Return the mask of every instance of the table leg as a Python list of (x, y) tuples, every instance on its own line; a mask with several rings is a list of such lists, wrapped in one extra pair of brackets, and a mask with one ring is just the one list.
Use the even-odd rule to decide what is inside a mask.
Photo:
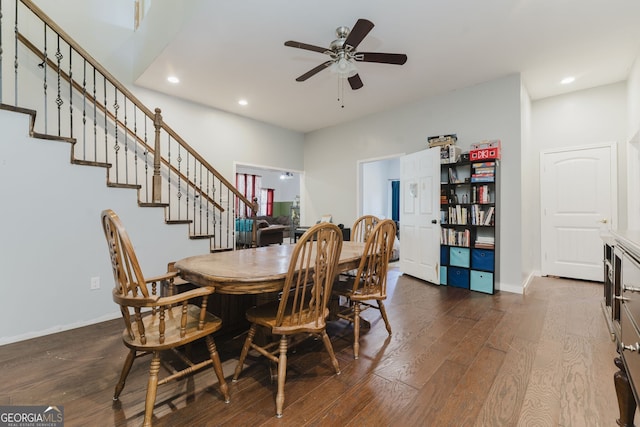
[(614, 383), (619, 407), (620, 417), (617, 421), (617, 424), (622, 427), (634, 427), (634, 417), (636, 408), (636, 404), (635, 400), (624, 365), (624, 363), (621, 357), (615, 357), (614, 362), (619, 371), (614, 374)]

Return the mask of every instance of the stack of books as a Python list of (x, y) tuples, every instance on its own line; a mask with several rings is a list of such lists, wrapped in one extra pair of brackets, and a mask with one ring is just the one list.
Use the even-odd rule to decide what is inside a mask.
[(473, 172), (471, 178), (471, 182), (495, 182), (495, 162), (482, 162), (480, 163), (473, 163)]
[(494, 249), (495, 247), (495, 238), (490, 236), (477, 236), (475, 243), (475, 247), (477, 248), (488, 249)]

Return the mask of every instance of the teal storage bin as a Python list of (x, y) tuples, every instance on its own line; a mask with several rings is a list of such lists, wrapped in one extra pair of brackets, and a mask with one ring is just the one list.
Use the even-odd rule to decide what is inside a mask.
[(470, 267), (470, 248), (454, 247), (450, 247), (450, 254), (449, 265), (454, 266), (466, 268)]
[(491, 294), (494, 292), (493, 285), (493, 273), (474, 270), (470, 270), (470, 290)]
[(447, 285), (447, 267), (445, 266), (440, 266), (440, 285)]
[(471, 253), (471, 268), (477, 270), (483, 270), (493, 272), (494, 270), (494, 250), (477, 249), (473, 249)]

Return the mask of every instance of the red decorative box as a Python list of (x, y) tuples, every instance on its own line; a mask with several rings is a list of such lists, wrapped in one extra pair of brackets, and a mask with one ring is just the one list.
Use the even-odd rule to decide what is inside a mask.
[(490, 141), (484, 141), (480, 143), (475, 144), (471, 144), (469, 155), (470, 161), (478, 161), (494, 159), (500, 159), (501, 155), (501, 144), (500, 140), (492, 140)]

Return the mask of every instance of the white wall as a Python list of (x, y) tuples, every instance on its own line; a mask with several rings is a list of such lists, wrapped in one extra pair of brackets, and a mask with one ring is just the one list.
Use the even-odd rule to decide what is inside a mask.
[[(536, 203), (531, 207), (536, 214), (535, 225), (538, 232), (534, 237), (533, 247), (536, 249), (533, 255), (535, 260), (535, 269), (540, 271), (540, 199), (539, 152), (546, 149), (563, 147), (582, 146), (612, 141), (617, 144), (618, 156), (618, 228), (625, 228), (627, 223), (627, 190), (626, 141), (627, 123), (626, 82), (617, 83), (540, 100), (532, 102), (532, 142), (536, 156), (530, 159), (532, 166), (529, 179), (533, 185), (531, 189), (531, 199)], [(575, 191), (589, 191), (579, 188)]]
[[(540, 219), (539, 213), (535, 210), (538, 205), (535, 198), (530, 196), (534, 194), (535, 184), (531, 178), (535, 173), (535, 163), (531, 160), (538, 157), (538, 153), (532, 143), (530, 135), (531, 133), (531, 101), (526, 89), (523, 85), (521, 88), (521, 121), (522, 125), (521, 134), (522, 144), (521, 159), (522, 173), (521, 226), (522, 240), (521, 244), (522, 252), (521, 257), (522, 265), (522, 269), (521, 273), (525, 288), (532, 279), (535, 274), (535, 260), (539, 258), (539, 233), (538, 228), (531, 225), (539, 223)], [(538, 249), (536, 249), (536, 240), (538, 243)]]
[[(113, 277), (105, 240), (100, 223), (100, 213), (103, 209), (112, 208), (122, 219), (131, 237), (144, 272), (149, 276), (164, 273), (168, 261), (207, 252), (209, 242), (189, 239), (187, 225), (165, 225), (162, 208), (138, 208), (136, 190), (107, 188), (105, 169), (70, 164), (70, 143), (38, 140), (28, 137), (28, 117), (24, 115), (0, 110), (3, 148), (0, 152), (0, 192), (3, 198), (0, 220), (1, 247), (0, 270), (3, 274), (3, 308), (0, 312), (0, 344), (16, 341), (88, 324), (119, 316), (119, 308), (112, 300)], [(90, 277), (100, 277), (100, 290), (90, 290)]]
[(512, 75), (471, 87), (443, 94), (346, 124), (310, 133), (305, 138), (305, 181), (303, 191), (308, 202), (304, 206), (302, 224), (327, 212), (331, 212), (338, 223), (352, 223), (357, 214), (356, 188), (357, 164), (360, 159), (379, 158), (398, 153), (409, 153), (427, 148), (427, 136), (457, 133), (458, 143), (465, 151), (473, 143), (488, 139), (501, 139), (503, 147), (500, 224), (500, 290), (522, 292), (521, 267), (521, 240), (520, 201), (521, 197), (520, 146), (521, 142), (520, 113), (520, 75)]
[(633, 66), (628, 79), (627, 90), (628, 130), (627, 128), (627, 167), (628, 173), (627, 177), (628, 181), (627, 195), (628, 203), (628, 229), (640, 230), (640, 56), (638, 56)]

